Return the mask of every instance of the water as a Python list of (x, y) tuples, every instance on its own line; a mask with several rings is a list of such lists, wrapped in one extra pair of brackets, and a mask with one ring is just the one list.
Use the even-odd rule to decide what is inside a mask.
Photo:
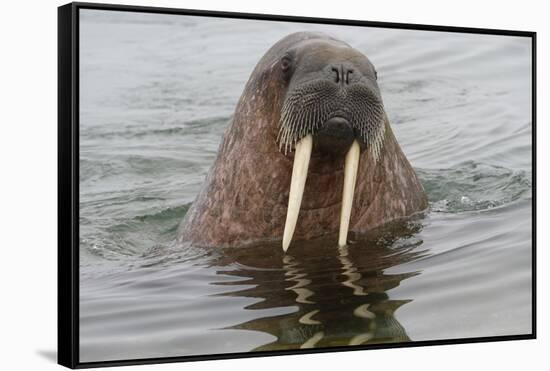
[[(80, 262), (80, 362), (93, 361), (413, 341), (531, 333), (532, 203), (530, 41), (525, 38), (190, 17), (85, 10), (81, 13)], [(297, 244), (284, 256), (279, 245), (223, 250), (209, 250), (173, 245), (177, 227), (201, 187), (205, 175), (215, 157), (221, 137), (251, 71), (264, 52), (281, 37), (298, 30), (319, 30), (332, 34), (367, 54), (377, 68), (382, 95), (397, 139), (422, 180), (431, 205), (426, 217), (389, 225), (345, 248), (336, 248), (332, 242), (320, 240)]]

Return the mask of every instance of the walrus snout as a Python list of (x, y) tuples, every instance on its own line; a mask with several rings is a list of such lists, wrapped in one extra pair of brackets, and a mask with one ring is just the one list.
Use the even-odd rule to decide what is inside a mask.
[(342, 117), (332, 117), (323, 124), (323, 126), (319, 129), (314, 137), (314, 148), (322, 152), (335, 155), (345, 155), (353, 142), (355, 136), (352, 126), (348, 120)]

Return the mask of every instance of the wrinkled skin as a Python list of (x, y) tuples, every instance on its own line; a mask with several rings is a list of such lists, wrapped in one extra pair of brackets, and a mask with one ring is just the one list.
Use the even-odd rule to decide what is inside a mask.
[[(254, 70), (237, 105), (233, 118), (225, 133), (215, 161), (197, 198), (186, 215), (179, 229), (178, 241), (188, 241), (199, 246), (240, 246), (270, 241), (280, 241), (283, 235), (293, 163), (293, 152), (286, 154), (280, 150), (278, 141), (281, 113), (287, 91), (300, 82), (316, 79), (333, 79), (335, 72), (326, 66), (341, 65), (355, 69), (350, 78), (362, 79), (372, 92), (380, 97), (374, 67), (364, 55), (342, 42), (319, 33), (303, 32), (287, 36), (274, 45), (263, 57)], [(382, 123), (385, 127), (382, 150), (377, 161), (368, 149), (367, 143), (361, 142), (361, 152), (349, 232), (356, 234), (366, 233), (371, 229), (393, 220), (402, 219), (427, 208), (427, 201), (424, 191), (413, 169), (398, 144), (384, 113)], [(330, 141), (323, 141), (322, 146), (314, 134), (314, 146), (298, 220), (293, 241), (306, 240), (322, 236), (337, 236), (342, 197), (344, 158), (344, 151), (327, 151)], [(293, 75), (289, 76), (286, 56), (290, 51)]]

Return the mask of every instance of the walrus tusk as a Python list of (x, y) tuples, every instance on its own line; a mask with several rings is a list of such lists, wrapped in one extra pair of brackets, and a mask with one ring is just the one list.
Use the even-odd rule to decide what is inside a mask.
[(309, 163), (311, 155), (313, 142), (311, 134), (308, 134), (296, 144), (291, 182), (289, 196), (286, 220), (285, 225), (282, 244), (283, 249), (286, 253), (292, 239), (295, 229), (299, 212), (306, 181)]
[(347, 236), (349, 228), (354, 193), (358, 169), (360, 152), (359, 143), (355, 139), (345, 157), (344, 180), (342, 200), (342, 206), (340, 218), (340, 224), (338, 245), (341, 247), (347, 245)]

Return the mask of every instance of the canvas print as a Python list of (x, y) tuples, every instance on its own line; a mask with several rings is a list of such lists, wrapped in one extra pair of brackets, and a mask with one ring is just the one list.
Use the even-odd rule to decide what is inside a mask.
[(359, 346), (532, 334), (533, 172), (532, 41), (530, 37), (291, 22), (93, 9), (79, 9), (79, 362), (89, 362)]

